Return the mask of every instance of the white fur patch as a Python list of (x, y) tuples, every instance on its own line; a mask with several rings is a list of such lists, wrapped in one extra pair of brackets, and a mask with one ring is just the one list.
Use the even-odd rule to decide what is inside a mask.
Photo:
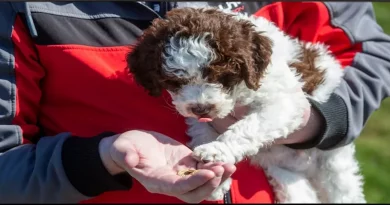
[(184, 78), (198, 77), (203, 67), (208, 65), (214, 58), (214, 55), (212, 50), (207, 43), (206, 38), (212, 34), (206, 34), (199, 36), (192, 36), (188, 38), (183, 38), (174, 36), (169, 39), (169, 43), (167, 43), (165, 47), (165, 51), (163, 54), (164, 61), (163, 66), (164, 71), (168, 74), (173, 75)]

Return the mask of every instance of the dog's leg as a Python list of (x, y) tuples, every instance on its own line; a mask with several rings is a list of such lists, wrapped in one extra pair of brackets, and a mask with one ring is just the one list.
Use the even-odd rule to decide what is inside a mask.
[(258, 153), (259, 149), (268, 144), (272, 144), (276, 138), (283, 138), (297, 129), (303, 122), (304, 113), (310, 105), (303, 92), (284, 92), (270, 93), (266, 101), (252, 103), (253, 108), (248, 115), (241, 120), (230, 126), (227, 131), (218, 137), (216, 141), (201, 145), (194, 149), (194, 157), (199, 160), (208, 161), (221, 161), (231, 163), (236, 163), (240, 161), (244, 158)]
[(188, 125), (187, 134), (187, 135), (191, 137), (191, 141), (186, 145), (192, 149), (193, 149), (198, 146), (204, 144), (209, 143), (216, 140), (219, 135), (208, 123), (198, 122), (198, 120), (194, 118), (186, 118), (186, 124)]
[(293, 172), (274, 166), (269, 166), (265, 171), (267, 175), (270, 180), (270, 183), (273, 188), (275, 195), (275, 199), (277, 203), (319, 203), (316, 193), (308, 180), (302, 175), (298, 173)]
[(354, 145), (350, 144), (340, 148), (333, 150), (323, 152), (320, 161), (320, 165), (316, 175), (318, 177), (316, 181), (320, 182), (319, 186), (321, 186), (324, 193), (320, 194), (327, 198), (327, 203), (366, 203), (364, 195), (363, 185), (363, 181), (362, 177), (359, 172), (359, 168), (358, 161), (354, 157)]
[[(198, 122), (196, 119), (192, 118), (188, 118), (187, 117), (186, 122), (188, 126), (187, 134), (191, 137), (191, 141), (186, 145), (193, 149), (198, 146), (204, 144), (209, 143), (216, 140), (219, 135), (211, 126), (207, 123)], [(231, 178), (229, 178), (219, 186), (216, 190), (211, 193), (210, 197), (206, 199), (210, 201), (222, 200), (225, 193), (230, 190), (231, 182), (232, 182)]]

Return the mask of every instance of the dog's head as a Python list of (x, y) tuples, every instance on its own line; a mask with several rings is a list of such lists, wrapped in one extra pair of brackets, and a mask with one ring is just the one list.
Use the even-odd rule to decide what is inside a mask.
[(181, 8), (168, 12), (165, 19), (156, 19), (149, 28), (145, 30), (140, 40), (127, 57), (128, 66), (137, 83), (144, 87), (152, 96), (159, 96), (164, 88), (169, 92), (173, 98), (173, 103), (180, 114), (186, 117), (207, 118), (222, 118), (231, 112), (236, 100), (231, 93), (234, 87), (243, 82), (250, 89), (256, 90), (260, 87), (259, 82), (270, 60), (272, 43), (270, 39), (255, 30), (254, 25), (247, 21), (240, 20), (232, 14), (228, 14), (215, 9), (209, 9)]

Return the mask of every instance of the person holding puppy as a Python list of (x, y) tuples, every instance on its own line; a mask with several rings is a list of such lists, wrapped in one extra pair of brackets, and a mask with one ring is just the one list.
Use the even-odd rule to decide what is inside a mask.
[[(176, 115), (166, 104), (169, 95), (165, 93), (161, 98), (151, 98), (126, 73), (125, 55), (129, 52), (128, 45), (133, 44), (153, 19), (163, 17), (166, 12), (175, 7), (209, 5), (268, 18), (289, 34), (302, 40), (326, 43), (344, 67), (346, 74), (342, 83), (328, 103), (320, 104), (313, 102), (302, 128), (285, 140), (277, 142), (295, 149), (305, 149), (316, 147), (323, 150), (336, 148), (352, 142), (360, 133), (370, 114), (378, 108), (382, 99), (390, 95), (390, 57), (386, 54), (390, 49), (390, 37), (384, 33), (375, 20), (371, 3), (349, 2), (342, 3), (314, 2), (242, 2), (146, 2), (0, 2), (0, 22), (1, 93), (0, 162), (0, 201), (12, 203), (62, 203), (146, 203), (161, 202), (214, 203), (205, 200), (212, 191), (229, 176), (235, 181), (221, 203), (274, 203), (274, 195), (261, 168), (252, 167), (245, 161), (236, 165), (216, 163), (200, 163), (190, 157), (191, 151), (184, 144), (188, 142), (184, 120)], [(237, 108), (235, 114), (223, 119), (213, 121), (212, 125), (220, 133), (246, 113), (244, 108)], [(176, 173), (184, 169), (198, 169), (193, 175), (181, 176)]]

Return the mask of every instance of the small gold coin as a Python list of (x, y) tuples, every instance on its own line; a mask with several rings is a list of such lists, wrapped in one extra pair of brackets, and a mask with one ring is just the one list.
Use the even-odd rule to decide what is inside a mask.
[(186, 170), (182, 170), (178, 171), (177, 175), (181, 176), (184, 177), (182, 176), (187, 176), (195, 174), (198, 170), (192, 169), (184, 169)]

